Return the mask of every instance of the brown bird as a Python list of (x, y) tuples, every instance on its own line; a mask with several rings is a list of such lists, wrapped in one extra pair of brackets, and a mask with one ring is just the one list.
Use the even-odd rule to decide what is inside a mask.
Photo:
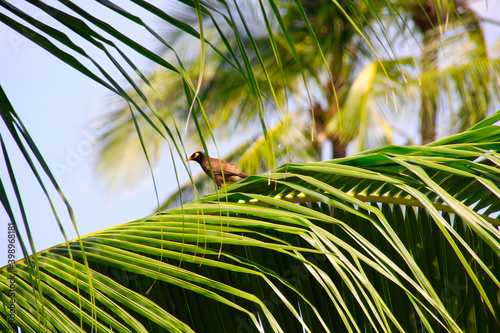
[[(211, 164), (216, 183), (219, 189), (224, 182), (227, 184), (231, 184), (240, 180), (248, 177), (248, 175), (240, 170), (229, 162), (215, 158), (210, 158), (210, 164)], [(213, 179), (211, 171), (208, 160), (204, 152), (200, 151), (197, 151), (190, 156), (186, 161), (195, 161), (199, 163), (203, 170), (209, 177)], [(221, 168), (221, 163), (222, 165), (222, 171)]]

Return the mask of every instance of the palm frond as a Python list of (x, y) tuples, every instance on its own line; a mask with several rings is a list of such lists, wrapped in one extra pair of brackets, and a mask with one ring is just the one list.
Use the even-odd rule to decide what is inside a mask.
[[(286, 332), (302, 329), (308, 332), (327, 331), (355, 331), (410, 332), (447, 330), (461, 332), (472, 328), (490, 333), (498, 329), (500, 250), (500, 160), (497, 149), (500, 143), (499, 112), (470, 130), (421, 147), (388, 147), (370, 151), (348, 158), (305, 164), (288, 164), (278, 168), (269, 181), (268, 175), (254, 175), (239, 183), (188, 204), (80, 238), (91, 270), (95, 301), (93, 305), (87, 275), (81, 271), (83, 263), (83, 250), (76, 240), (38, 253), (39, 286), (32, 287), (24, 259), (16, 263), (16, 324), (24, 330), (66, 330), (136, 331), (209, 332), (223, 328), (228, 331), (247, 330)], [(0, 273), (2, 303), (7, 304), (10, 280), (5, 266)], [(37, 319), (37, 308), (46, 308), (44, 320)], [(2, 307), (2, 323), (7, 322), (8, 308)], [(44, 298), (35, 297), (40, 287)]]

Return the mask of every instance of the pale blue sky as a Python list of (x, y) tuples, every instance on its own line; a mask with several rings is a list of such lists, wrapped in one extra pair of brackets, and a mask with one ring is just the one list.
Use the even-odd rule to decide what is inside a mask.
[[(73, 69), (44, 50), (4, 25), (0, 22), (0, 82), (14, 108), (22, 120), (57, 179), (61, 188), (72, 206), (80, 234), (83, 235), (148, 215), (153, 211), (156, 199), (151, 182), (148, 178), (134, 190), (111, 193), (104, 188), (99, 179), (93, 172), (92, 153), (93, 145), (91, 141), (89, 125), (103, 110), (102, 105), (112, 94), (107, 89)], [(65, 241), (56, 223), (47, 200), (20, 154), (13, 154), (10, 158), (16, 172), (18, 184), (21, 190), (31, 230), (36, 242), (37, 252)], [(56, 193), (52, 190), (51, 194), (69, 239), (75, 238), (76, 234), (64, 206)], [(159, 194), (162, 201), (172, 190), (175, 184), (169, 181), (169, 170), (165, 166), (166, 172), (155, 172), (159, 185)], [(6, 246), (8, 218), (2, 207), (0, 211), (0, 221), (3, 226), (0, 230), (0, 247)], [(7, 138), (5, 127), (0, 124), (0, 130), (7, 143), (10, 155), (15, 151), (13, 142)], [(1, 179), (8, 179), (8, 175), (2, 160), (0, 175)], [(36, 11), (37, 18), (47, 23), (48, 18), (46, 14)], [(0, 259), (0, 267), (6, 263), (6, 257), (2, 255)], [(23, 223), (18, 213), (18, 222)], [(137, 31), (134, 35), (138, 36), (141, 32)]]
[[(47, 52), (19, 35), (0, 23), (0, 83), (51, 168), (58, 178), (59, 184), (73, 208), (80, 234), (83, 235), (148, 215), (155, 206), (156, 199), (151, 180), (147, 179), (134, 190), (110, 194), (104, 188), (95, 174), (93, 174), (91, 152), (93, 145), (89, 136), (89, 122), (102, 112), (102, 103), (111, 95), (106, 89), (55, 58)], [(46, 199), (21, 156), (15, 154), (10, 157), (15, 168), (32, 232), (36, 241), (36, 250), (39, 251), (58, 244), (64, 241)], [(155, 170), (159, 188), (160, 201), (175, 189), (176, 185), (171, 175), (170, 164), (163, 162)], [(480, 10), (482, 16), (494, 19), (500, 17), (500, 0), (488, 1), (489, 10), (485, 11), (485, 1), (475, 3), (474, 8)], [(51, 193), (70, 240), (76, 236), (65, 209), (57, 195), (52, 191)], [(0, 210), (0, 253), (5, 253), (7, 230), (6, 223), (8, 219), (4, 211)], [(488, 24), (486, 30), (489, 42), (499, 38), (500, 29)], [(6, 140), (10, 153), (15, 152), (12, 141), (7, 138), (5, 128), (0, 124), (0, 131)], [(1, 161), (0, 176), (3, 180), (8, 178), (7, 171)], [(6, 256), (0, 256), (0, 268), (7, 262)], [(48, 19), (43, 13), (38, 13), (41, 20)], [(131, 31), (132, 35), (140, 36), (140, 31)]]

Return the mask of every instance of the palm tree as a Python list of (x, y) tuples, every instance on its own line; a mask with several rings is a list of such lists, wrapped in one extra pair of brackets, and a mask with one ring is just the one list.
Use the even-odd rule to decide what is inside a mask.
[[(391, 146), (325, 162), (285, 164), (269, 174), (251, 176), (242, 182), (184, 205), (108, 229), (29, 255), (28, 245), (17, 235), (25, 258), (0, 269), (0, 325), (5, 332), (28, 331), (184, 332), (253, 331), (293, 332), (297, 331), (384, 332), (463, 331), (495, 332), (499, 327), (500, 256), (499, 211), (500, 183), (498, 146), (500, 142), (499, 112), (465, 131), (420, 147)], [(53, 42), (58, 41), (87, 59), (95, 60), (63, 32), (41, 22), (5, 2), (2, 6), (35, 26), (38, 30), (0, 13), (0, 20), (23, 34), (78, 70), (120, 94), (131, 107), (131, 116), (148, 162), (149, 156), (146, 144), (152, 137), (145, 134), (139, 122), (146, 122), (168, 141), (173, 152), (182, 155), (182, 140), (175, 118), (163, 119), (150, 102), (151, 118), (98, 61), (99, 76)], [(47, 165), (4, 92), (0, 88), (0, 113), (4, 125), (0, 144), (8, 178), (0, 181), (0, 200), (16, 231), (21, 223), (29, 226), (16, 178), (20, 176), (12, 166), (2, 137), (9, 137), (15, 143), (54, 207), (57, 199), (66, 204), (71, 218), (72, 211)], [(72, 31), (93, 42), (88, 50), (113, 48), (108, 54), (120, 71), (117, 53), (127, 62), (127, 56), (110, 36), (178, 74), (187, 99), (194, 102), (192, 118), (204, 144), (202, 122), (208, 113), (194, 96), (197, 92), (197, 82), (193, 82), (184, 67), (159, 57), (73, 3), (63, 2), (77, 17), (39, 2), (32, 3)], [(205, 41), (203, 37), (145, 2), (136, 2), (141, 7)], [(150, 28), (136, 16), (112, 3), (99, 3), (143, 27)], [(210, 3), (188, 3), (204, 19), (218, 13)], [(258, 97), (253, 71), (246, 67), (242, 74), (254, 89), (248, 89)], [(145, 103), (150, 101), (146, 93), (154, 93), (154, 83), (137, 70), (140, 78), (152, 84), (141, 98)], [(15, 196), (9, 197), (5, 188), (7, 181), (14, 189)], [(61, 198), (51, 198), (49, 187), (54, 187)], [(268, 126), (266, 144), (273, 145)], [(22, 222), (16, 219), (15, 209), (23, 218)], [(127, 80), (132, 78), (126, 71), (121, 71)]]
[[(452, 8), (434, 8), (434, 2), (402, 1), (390, 8), (390, 15), (376, 16), (384, 7), (374, 9), (358, 3), (355, 8), (346, 3), (340, 7), (329, 1), (307, 1), (299, 11), (290, 2), (282, 18), (268, 6), (263, 9), (276, 15), (259, 16), (257, 3), (248, 2), (243, 5), (219, 5), (221, 12), (227, 6), (231, 12), (245, 14), (236, 20), (235, 27), (205, 23), (205, 32), (219, 51), (207, 52), (199, 97), (203, 102), (211, 130), (201, 121), (204, 138), (212, 132), (217, 139), (231, 142), (242, 131), (264, 127), (264, 135), (260, 130), (232, 145), (233, 151), (224, 158), (238, 160), (241, 168), (252, 174), (271, 168), (273, 162), (320, 160), (325, 142), (332, 143), (332, 157), (345, 157), (348, 144), (356, 140), (359, 151), (392, 143), (393, 131), (406, 132), (401, 127), (403, 116), (419, 113), (421, 143), (427, 143), (437, 139), (436, 118), (440, 110), (450, 110), (444, 117), (453, 119), (448, 133), (464, 130), (491, 113), (491, 103), (497, 101), (498, 62), (489, 60), (482, 31), (477, 16), (461, 1), (454, 2), (460, 24), (449, 18), (448, 32), (440, 34)], [(104, 122), (110, 124), (110, 130), (102, 138), (98, 171), (113, 181), (117, 181), (117, 163), (123, 165), (125, 173), (143, 148), (135, 141), (135, 128), (128, 106), (123, 104), (106, 116)], [(150, 81), (160, 83), (160, 99), (152, 92), (146, 97), (157, 107), (162, 119), (169, 119), (173, 115), (182, 128), (190, 116), (190, 102), (183, 98), (181, 78), (177, 73), (161, 70), (150, 75)], [(423, 51), (414, 58), (382, 59), (363, 66), (370, 51), (358, 33), (363, 30), (371, 38), (381, 32), (372, 28), (373, 22), (389, 24), (388, 29), (404, 36), (403, 42)], [(256, 79), (258, 92), (248, 93), (249, 78), (245, 78), (241, 57), (230, 58), (237, 53), (236, 32), (247, 51), (248, 63), (254, 64), (252, 74)], [(188, 182), (164, 204), (179, 203), (180, 195), (194, 199), (192, 182)], [(186, 126), (187, 147), (200, 148), (196, 126)], [(147, 140), (149, 150), (158, 156), (164, 148), (161, 140)], [(440, 49), (447, 56), (458, 44), (468, 51), (451, 58), (438, 55)], [(184, 22), (192, 26), (198, 25), (197, 14), (182, 13)], [(194, 182), (204, 193), (214, 185), (199, 177)], [(192, 40), (181, 43), (186, 34), (177, 33), (175, 42), (193, 51)], [(274, 158), (266, 147), (258, 147), (256, 143), (270, 143), (287, 148), (281, 150), (273, 149)], [(195, 77), (200, 68), (195, 56), (190, 76)], [(145, 123), (143, 131), (154, 137), (154, 129)], [(354, 12), (355, 22), (343, 12), (350, 9)], [(175, 57), (170, 49), (165, 48), (167, 60)], [(147, 112), (148, 104), (138, 100), (139, 105)], [(254, 101), (259, 93), (265, 97), (261, 102)], [(388, 95), (394, 95), (394, 103), (387, 103)], [(475, 95), (477, 103), (471, 103), (471, 94)], [(273, 116), (269, 110), (276, 110), (279, 116)], [(168, 107), (162, 103), (161, 98), (169, 101)], [(233, 47), (223, 52), (226, 43)], [(245, 28), (252, 32), (246, 36)], [(140, 174), (133, 168), (135, 177)], [(369, 20), (371, 13), (376, 19)], [(263, 138), (273, 132), (269, 139)], [(408, 33), (414, 27), (416, 32)]]
[[(463, 25), (451, 31), (444, 31), (448, 26), (449, 15), (455, 16), (448, 11), (439, 10), (436, 6), (448, 6), (448, 4), (440, 4), (430, 1), (423, 2), (417, 1), (400, 1), (397, 5), (400, 10), (410, 16), (416, 31), (421, 37), (421, 46), (422, 50), (421, 63), (422, 76), (429, 76), (423, 83), (427, 84), (430, 80), (435, 80), (444, 74), (439, 68), (440, 64), (445, 68), (451, 65), (457, 67), (464, 64), (473, 64), (480, 68), (488, 58), (486, 43), (480, 21), (476, 14), (469, 7), (467, 1), (458, 0), (452, 5)], [(439, 89), (423, 89), (421, 93), (420, 120), (420, 132), (421, 142), (425, 144), (434, 141), (438, 135), (436, 129), (439, 99), (440, 99)], [(454, 82), (456, 86), (445, 90), (451, 94), (454, 89), (459, 92), (458, 96), (462, 98), (462, 103), (458, 106), (457, 117), (463, 121), (462, 130), (472, 125), (469, 115), (474, 114), (472, 121), (477, 121), (486, 117), (488, 110), (486, 105), (479, 103), (471, 105), (464, 99), (469, 98), (469, 94), (461, 94), (459, 91), (471, 84), (471, 80), (466, 80), (457, 77)], [(491, 78), (486, 71), (486, 80), (479, 82), (474, 82), (473, 91), (477, 89), (478, 98), (485, 94), (487, 99), (494, 99), (496, 94), (491, 94), (484, 86)], [(477, 60), (483, 61), (477, 65)], [(460, 48), (466, 51), (459, 51)], [(439, 55), (440, 50), (444, 51)], [(453, 53), (458, 51), (458, 55)]]

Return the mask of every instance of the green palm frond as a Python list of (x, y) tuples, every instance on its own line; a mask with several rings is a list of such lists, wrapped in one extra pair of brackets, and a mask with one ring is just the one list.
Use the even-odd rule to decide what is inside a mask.
[[(499, 328), (500, 252), (500, 160), (497, 149), (500, 143), (500, 112), (469, 130), (422, 147), (386, 147), (346, 158), (314, 163), (284, 165), (271, 175), (255, 175), (199, 200), (149, 217), (97, 232), (81, 238), (92, 277), (92, 288), (83, 269), (83, 251), (76, 240), (38, 253), (37, 286), (31, 283), (30, 268), (23, 259), (16, 263), (16, 323), (24, 330), (77, 331), (82, 327), (84, 331), (144, 331), (201, 332), (250, 330), (266, 332), (319, 331), (353, 331), (412, 332), (441, 330), (494, 332)], [(0, 273), (2, 303), (8, 304), (9, 271), (5, 266)], [(7, 331), (8, 308), (2, 307), (1, 322)], [(43, 321), (36, 313), (44, 308)]]

